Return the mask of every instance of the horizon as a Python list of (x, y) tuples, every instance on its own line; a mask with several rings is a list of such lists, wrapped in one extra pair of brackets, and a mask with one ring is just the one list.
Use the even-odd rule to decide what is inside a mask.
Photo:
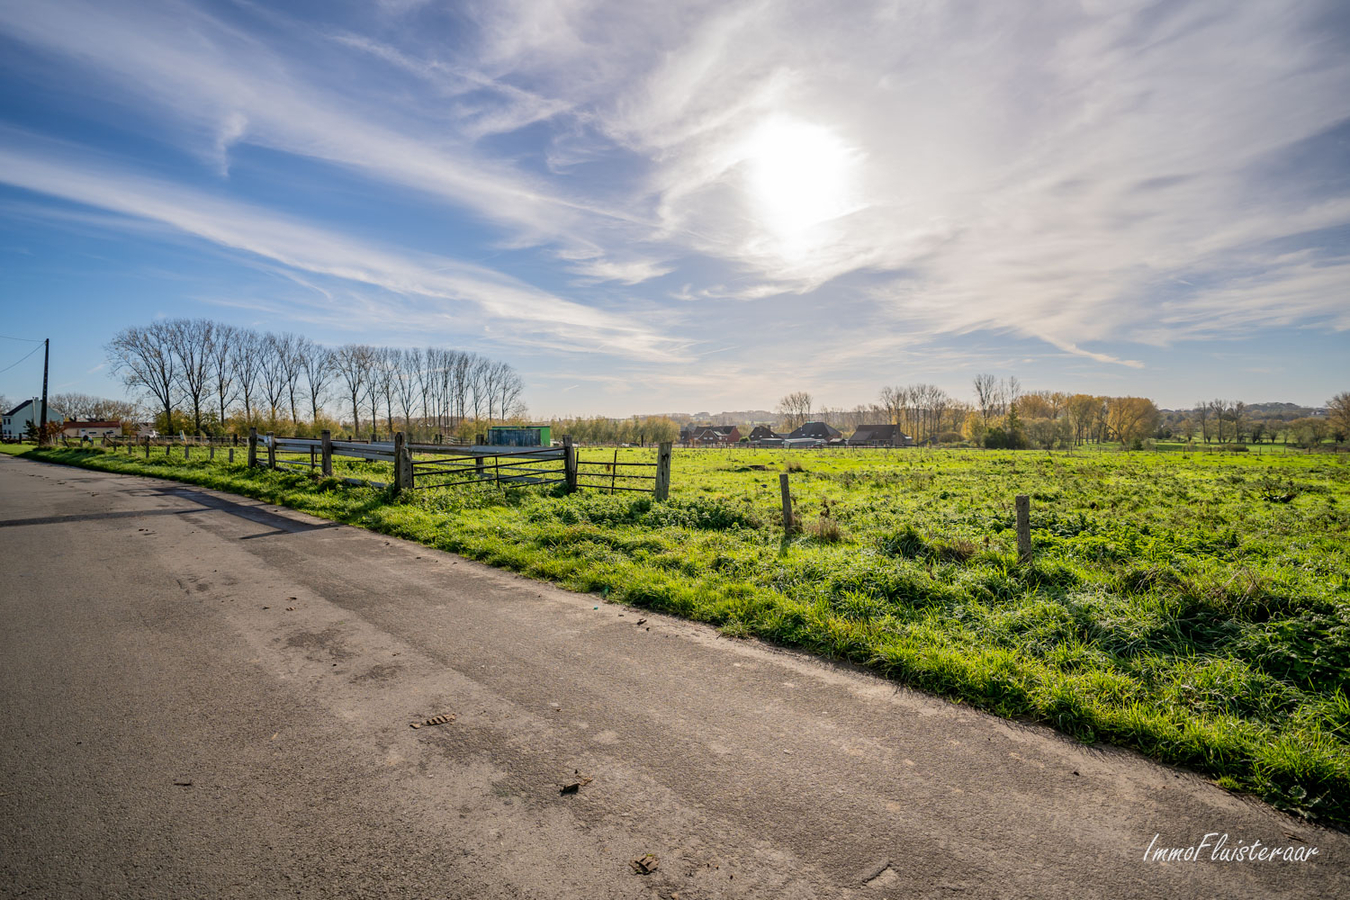
[(234, 1), (0, 3), (0, 279), (9, 315), (0, 335), (0, 390), (13, 404), (41, 392), (41, 357), (20, 340), (52, 338), (52, 392), (125, 397), (102, 352), (120, 329), (179, 316), (304, 335), (327, 345), (445, 346), (498, 358), (520, 371), (530, 418), (628, 417), (643, 409), (773, 410), (784, 393), (806, 390), (829, 409), (874, 403), (883, 386), (928, 382), (965, 401), (976, 373), (1018, 377), (1026, 389), (1151, 398), (1160, 409), (1187, 410), (1203, 397), (1252, 397), (1319, 409), (1350, 384), (1350, 11), (1332, 2), (1237, 7), (1215, 17), (1208, 3), (901, 8), (877, 2), (843, 18), (820, 4), (434, 3), (386, 0), (281, 12)]

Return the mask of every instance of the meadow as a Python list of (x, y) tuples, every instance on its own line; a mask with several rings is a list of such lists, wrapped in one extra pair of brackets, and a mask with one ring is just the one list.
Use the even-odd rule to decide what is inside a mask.
[[(658, 503), (641, 494), (469, 488), (416, 490), (399, 496), (290, 472), (72, 449), (33, 453), (54, 461), (193, 481), (406, 538), (620, 602), (714, 624), (729, 638), (753, 637), (861, 665), (889, 678), (1014, 719), (1044, 723), (1084, 742), (1110, 742), (1201, 773), (1225, 788), (1253, 793), (1295, 814), (1344, 827), (1350, 824), (1350, 467), (1346, 454), (1236, 454), (923, 450), (758, 451), (676, 449), (670, 501)], [(1019, 565), (1015, 551), (1014, 496), (1030, 494), (1034, 563)], [(779, 474), (789, 472), (801, 533), (785, 532), (779, 509)], [(649, 459), (652, 451), (625, 450), (619, 459)], [(582, 450), (582, 458), (609, 459), (612, 450)], [(350, 475), (367, 464), (346, 462)]]

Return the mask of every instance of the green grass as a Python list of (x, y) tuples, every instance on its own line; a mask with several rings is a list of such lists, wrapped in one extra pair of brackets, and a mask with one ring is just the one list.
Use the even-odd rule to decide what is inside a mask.
[[(170, 477), (231, 491), (433, 546), (610, 599), (710, 623), (732, 637), (752, 636), (865, 665), (878, 673), (1008, 717), (1047, 723), (1080, 740), (1130, 746), (1158, 760), (1187, 767), (1294, 813), (1343, 826), (1350, 824), (1350, 469), (1345, 455), (931, 451), (675, 451), (672, 499), (660, 504), (643, 495), (452, 489), (419, 490), (393, 501), (385, 491), (194, 460), (116, 456), (95, 450), (53, 450), (34, 457), (113, 471)], [(1016, 493), (1031, 494), (1035, 563), (1016, 563), (1013, 501)], [(785, 536), (778, 507), (779, 474), (788, 469), (803, 533)], [(377, 467), (357, 463), (353, 467), (383, 481)], [(583, 457), (610, 459), (610, 451), (583, 451)]]

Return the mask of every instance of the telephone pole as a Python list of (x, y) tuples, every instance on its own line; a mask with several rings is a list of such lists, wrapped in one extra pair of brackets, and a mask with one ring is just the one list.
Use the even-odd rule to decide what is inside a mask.
[(48, 416), (48, 374), (49, 352), (49, 339), (44, 339), (44, 368), (43, 385), (39, 427), (38, 434), (38, 442), (40, 446), (47, 443), (46, 427)]

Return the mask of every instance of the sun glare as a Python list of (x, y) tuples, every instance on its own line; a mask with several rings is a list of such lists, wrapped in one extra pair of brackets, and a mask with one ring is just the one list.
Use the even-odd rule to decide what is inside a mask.
[(762, 226), (777, 238), (785, 250), (802, 251), (819, 243), (827, 237), (818, 227), (854, 209), (853, 173), (856, 155), (839, 137), (826, 127), (798, 119), (779, 117), (767, 121), (754, 131), (743, 149), (748, 164), (747, 185)]

